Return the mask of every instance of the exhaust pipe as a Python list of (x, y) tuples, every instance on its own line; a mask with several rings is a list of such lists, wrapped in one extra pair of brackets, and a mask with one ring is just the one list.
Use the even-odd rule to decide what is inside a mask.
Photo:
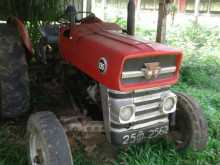
[(127, 22), (127, 34), (130, 35), (134, 35), (135, 33), (135, 11), (136, 9), (135, 0), (129, 0), (128, 7)]

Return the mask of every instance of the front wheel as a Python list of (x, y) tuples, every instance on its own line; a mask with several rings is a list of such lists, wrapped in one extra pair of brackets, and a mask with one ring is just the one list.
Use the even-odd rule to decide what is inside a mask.
[(40, 112), (31, 116), (28, 122), (27, 131), (28, 132), (29, 144), (28, 151), (29, 149), (29, 165), (73, 165), (72, 156), (70, 146), (68, 140), (68, 139), (62, 126), (54, 114), (50, 112)]
[(206, 121), (203, 115), (201, 107), (199, 105), (193, 98), (182, 93), (176, 93), (178, 100), (176, 113), (175, 126), (171, 126), (169, 136), (170, 134), (171, 139), (175, 142), (177, 150), (185, 150), (189, 148), (193, 149), (194, 150), (200, 150), (204, 149), (207, 144), (208, 138), (207, 122)]

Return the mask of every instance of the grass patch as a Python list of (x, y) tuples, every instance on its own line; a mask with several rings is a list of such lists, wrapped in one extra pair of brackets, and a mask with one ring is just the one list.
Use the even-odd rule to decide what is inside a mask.
[(5, 125), (1, 124), (0, 133), (0, 165), (15, 165), (15, 161), (17, 165), (26, 165), (27, 163), (26, 149), (25, 130), (26, 127), (17, 126), (15, 123), (8, 123)]

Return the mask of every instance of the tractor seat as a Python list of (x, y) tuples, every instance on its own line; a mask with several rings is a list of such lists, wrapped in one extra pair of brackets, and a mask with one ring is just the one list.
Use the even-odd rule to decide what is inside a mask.
[(59, 26), (57, 25), (49, 25), (45, 26), (41, 28), (40, 27), (40, 32), (42, 36), (46, 38), (48, 43), (52, 44), (56, 44), (58, 40), (59, 28)]

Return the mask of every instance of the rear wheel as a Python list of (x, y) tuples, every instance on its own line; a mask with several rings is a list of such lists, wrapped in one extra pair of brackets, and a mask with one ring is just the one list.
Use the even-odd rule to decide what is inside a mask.
[(23, 114), (28, 110), (29, 106), (29, 100), (30, 96), (29, 89), (29, 83), (26, 60), (25, 51), (20, 41), (16, 28), (6, 24), (0, 24), (0, 113), (1, 117), (6, 118), (15, 118)]
[(50, 112), (40, 112), (31, 116), (28, 122), (27, 133), (28, 131), (29, 145), (29, 165), (73, 165), (72, 156), (70, 146), (68, 140), (68, 139), (62, 126), (54, 114)]
[(176, 93), (178, 100), (176, 113), (176, 117), (175, 126), (171, 127), (170, 136), (174, 141), (175, 141), (177, 150), (182, 151), (180, 150), (185, 150), (189, 148), (191, 148), (194, 150), (200, 150), (204, 149), (207, 143), (208, 139), (208, 135), (207, 124), (202, 112), (202, 110), (198, 103), (191, 97), (186, 95), (187, 94), (180, 93)]

